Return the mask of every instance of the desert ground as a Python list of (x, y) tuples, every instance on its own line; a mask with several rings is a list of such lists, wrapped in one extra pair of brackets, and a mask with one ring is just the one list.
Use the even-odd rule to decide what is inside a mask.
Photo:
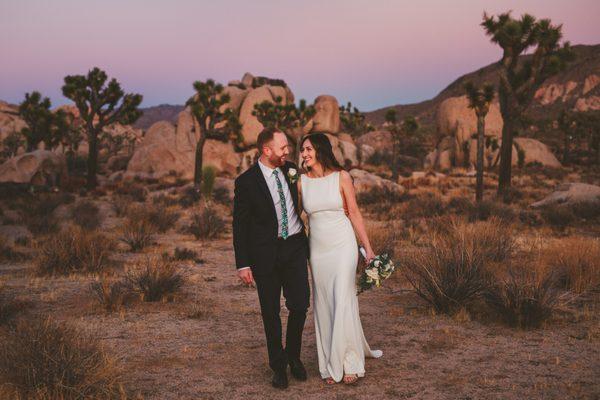
[[(398, 271), (382, 286), (359, 295), (362, 324), (371, 347), (383, 350), (383, 358), (366, 360), (366, 376), (355, 385), (324, 385), (318, 374), (312, 309), (307, 317), (302, 354), (310, 378), (305, 383), (292, 380), (285, 393), (271, 387), (263, 330), (255, 288), (242, 285), (235, 272), (231, 232), (231, 203), (227, 198), (191, 204), (185, 201), (185, 186), (170, 188), (140, 183), (117, 185), (85, 195), (10, 193), (2, 197), (3, 233), (19, 231), (14, 226), (32, 224), (42, 233), (4, 243), (0, 275), (3, 302), (2, 335), (11, 335), (19, 321), (51, 318), (57, 325), (74, 327), (80, 336), (90, 338), (112, 361), (111, 373), (122, 388), (121, 397), (152, 399), (248, 399), (252, 398), (331, 399), (600, 399), (600, 319), (597, 287), (589, 287), (577, 294), (562, 287), (549, 317), (535, 327), (510, 326), (476, 299), (451, 313), (440, 313), (418, 296), (404, 274), (411, 252), (419, 249), (449, 214), (464, 214), (465, 201), (472, 197), (473, 178), (461, 175), (416, 183), (404, 198), (360, 198), (375, 248), (393, 252)], [(558, 182), (582, 171), (574, 171), (550, 177), (540, 172), (515, 177), (516, 200), (510, 207), (491, 202), (491, 218), (507, 218), (515, 244), (514, 255), (495, 266), (513, 263), (523, 269), (540, 263), (519, 255), (541, 240), (540, 252), (555, 243), (597, 240), (600, 232), (597, 215), (590, 220), (567, 217), (561, 222), (528, 208), (528, 204), (545, 196)], [(106, 253), (112, 262), (100, 271), (41, 272), (43, 243), (58, 236), (53, 228), (33, 223), (28, 214), (59, 226), (80, 225), (88, 227), (70, 234), (101, 234), (114, 240)], [(129, 286), (118, 299), (100, 301), (91, 286), (95, 282), (123, 282), (147, 264), (157, 265), (167, 258), (183, 284), (154, 302), (146, 301), (140, 293)], [(140, 210), (140, 203), (163, 214), (176, 213), (162, 233), (152, 229), (147, 245), (133, 252), (123, 239), (126, 220)], [(185, 228), (193, 223), (193, 214), (211, 208), (220, 219), (211, 238), (197, 238)], [(45, 217), (30, 196), (62, 199)], [(494, 174), (487, 176), (486, 198), (493, 198)], [(176, 248), (194, 251), (191, 257), (173, 257)], [(587, 172), (584, 178), (596, 183), (600, 176)], [(83, 201), (89, 204), (76, 212), (72, 210)], [(287, 312), (282, 305), (283, 321)]]

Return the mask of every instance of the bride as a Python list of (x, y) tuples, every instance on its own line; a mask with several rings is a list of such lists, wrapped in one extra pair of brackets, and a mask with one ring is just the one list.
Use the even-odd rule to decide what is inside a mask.
[(382, 356), (381, 350), (371, 350), (365, 338), (361, 324), (355, 282), (355, 278), (358, 259), (358, 250), (355, 232), (366, 251), (367, 261), (375, 257), (368, 239), (362, 216), (357, 205), (352, 179), (348, 172), (344, 171), (334, 157), (331, 144), (325, 134), (315, 133), (303, 138), (300, 144), (302, 163), (307, 173), (301, 176), (298, 185), (302, 206), (309, 219), (310, 264), (313, 287), (314, 316), (316, 341), (320, 374), (327, 384), (332, 384), (342, 381), (347, 384), (352, 384), (365, 374), (365, 356), (377, 358)]

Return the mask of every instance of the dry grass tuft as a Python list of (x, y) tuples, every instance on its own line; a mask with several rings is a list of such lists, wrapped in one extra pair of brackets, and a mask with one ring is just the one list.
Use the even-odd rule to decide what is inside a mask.
[(128, 245), (131, 251), (136, 252), (146, 247), (151, 244), (155, 233), (157, 232), (157, 227), (148, 220), (144, 218), (140, 219), (127, 217), (121, 229), (121, 235), (118, 239)]
[(77, 203), (71, 210), (71, 216), (74, 223), (78, 225), (87, 230), (94, 230), (98, 228), (101, 223), (101, 219), (99, 214), (99, 210), (98, 206), (91, 201), (87, 200), (82, 200)]
[(112, 265), (110, 257), (114, 244), (112, 240), (99, 233), (86, 231), (77, 226), (70, 226), (66, 229), (48, 238), (37, 245), (38, 254), (35, 260), (36, 271), (41, 275), (67, 274), (77, 272), (87, 272), (98, 273), (104, 271)]
[(497, 314), (502, 320), (511, 326), (525, 329), (538, 327), (551, 316), (558, 301), (558, 293), (555, 289), (555, 275), (544, 270), (527, 266), (520, 269), (510, 269), (506, 279), (500, 279), (489, 287), (485, 292), (483, 296), (486, 302)]
[(487, 243), (481, 244), (479, 235), (486, 229), (496, 228), (494, 232), (498, 232), (503, 228), (488, 225), (484, 227), (480, 223), (469, 224), (457, 218), (450, 218), (436, 231), (432, 231), (424, 241), (424, 247), (406, 253), (401, 266), (401, 270), (418, 295), (432, 306), (437, 312), (452, 314), (471, 303), (488, 287), (489, 275), (485, 265), (495, 253), (496, 249), (490, 250)]
[(90, 289), (95, 296), (101, 306), (108, 312), (112, 312), (119, 311), (124, 306), (128, 291), (128, 286), (119, 281), (111, 282), (104, 277), (103, 278), (90, 284)]
[(136, 291), (140, 293), (143, 301), (151, 302), (165, 300), (172, 300), (174, 296), (181, 288), (184, 282), (183, 276), (177, 272), (175, 265), (170, 261), (162, 259), (152, 259), (146, 256), (145, 260), (136, 266), (135, 270), (129, 272), (127, 276), (127, 280), (130, 286)]
[(191, 233), (197, 239), (215, 239), (220, 237), (224, 231), (226, 226), (225, 221), (213, 208), (206, 207), (201, 211), (194, 213), (191, 218), (192, 221), (186, 230), (187, 233)]
[(557, 276), (557, 282), (560, 287), (571, 291), (577, 294), (583, 294), (589, 292), (600, 290), (600, 240), (594, 238), (578, 237), (569, 237), (555, 242), (544, 250), (545, 262), (549, 269), (556, 272)]
[(86, 337), (72, 327), (52, 320), (32, 319), (34, 320), (20, 320), (0, 343), (0, 378), (6, 389), (7, 398), (56, 399), (124, 399), (126, 395), (121, 384), (121, 372), (114, 360), (105, 354), (97, 343)]
[(128, 213), (131, 219), (145, 220), (150, 224), (156, 227), (157, 231), (163, 233), (172, 228), (179, 218), (181, 214), (173, 207), (158, 207), (153, 204), (144, 204), (130, 207)]

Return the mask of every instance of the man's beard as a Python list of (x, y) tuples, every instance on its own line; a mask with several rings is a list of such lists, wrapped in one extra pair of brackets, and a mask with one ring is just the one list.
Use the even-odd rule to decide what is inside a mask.
[(277, 167), (280, 167), (284, 165), (287, 157), (277, 157), (273, 156), (272, 158), (268, 158), (272, 165), (273, 165)]

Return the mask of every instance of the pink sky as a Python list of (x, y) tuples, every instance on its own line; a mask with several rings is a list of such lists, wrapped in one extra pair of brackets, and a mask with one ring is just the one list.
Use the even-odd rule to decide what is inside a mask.
[(192, 92), (192, 81), (212, 78), (224, 83), (241, 77), (245, 71), (286, 80), (298, 98), (311, 101), (319, 94), (333, 94), (341, 102), (351, 101), (361, 109), (367, 111), (393, 104), (421, 101), (432, 97), (459, 76), (495, 61), (501, 56), (499, 48), (490, 43), (479, 25), (483, 11), (497, 13), (512, 9), (517, 16), (525, 12), (563, 24), (564, 37), (574, 44), (600, 44), (600, 1), (596, 0), (504, 0), (490, 1), (460, 0), (382, 1), (376, 0), (280, 1), (124, 0), (1, 0), (0, 8), (0, 99), (14, 103), (20, 102), (27, 91), (38, 90), (52, 99), (54, 105), (67, 103), (60, 90), (65, 74), (84, 74), (94, 66), (99, 66), (121, 82), (126, 92), (137, 92), (144, 95), (144, 106), (166, 103), (182, 105)]

